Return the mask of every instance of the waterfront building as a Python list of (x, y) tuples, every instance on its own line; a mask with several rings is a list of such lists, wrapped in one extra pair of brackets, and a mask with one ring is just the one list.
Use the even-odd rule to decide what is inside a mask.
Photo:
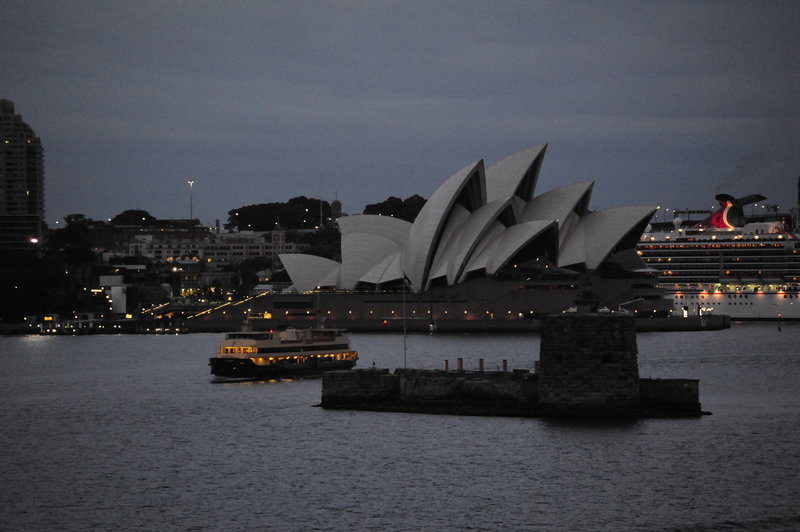
[(0, 99), (0, 250), (31, 250), (41, 241), (43, 233), (44, 213), (44, 174), (43, 151), (41, 141), (30, 126), (23, 121), (21, 116), (15, 113), (14, 103), (6, 99)]
[(231, 233), (213, 233), (206, 231), (175, 232), (162, 230), (143, 230), (136, 232), (115, 232), (115, 247), (107, 253), (107, 257), (145, 257), (155, 262), (173, 264), (173, 263), (204, 262), (211, 271), (217, 266), (237, 264), (249, 259), (264, 258), (277, 262), (279, 254), (300, 252), (308, 246), (304, 244), (286, 240), (286, 232), (282, 230), (259, 232), (248, 231)]
[(590, 288), (595, 302), (610, 309), (666, 316), (672, 308), (656, 281), (634, 249), (657, 206), (632, 206), (593, 211), (588, 208), (594, 182), (575, 183), (536, 195), (538, 177), (547, 145), (539, 145), (523, 150), (485, 168), (483, 160), (467, 165), (447, 179), (429, 198), (413, 223), (387, 216), (359, 215), (338, 218), (341, 235), (341, 262), (304, 254), (280, 254), (297, 294), (291, 302), (287, 293), (270, 308), (266, 299), (259, 301), (267, 313), (287, 316), (318, 316), (346, 327), (349, 320), (394, 320), (401, 316), (433, 323), (456, 320), (479, 321), (531, 320), (543, 314), (566, 311)]
[(127, 243), (127, 256), (140, 256), (149, 258), (157, 262), (198, 262), (202, 260), (204, 255), (203, 251), (208, 241), (207, 236), (181, 237), (177, 235), (162, 236), (149, 234), (134, 235), (132, 240)]
[(283, 253), (298, 253), (308, 246), (304, 244), (286, 240), (286, 230), (274, 230), (262, 232), (247, 231), (232, 233), (218, 233), (204, 246), (203, 255), (205, 261), (210, 264), (223, 264), (240, 263), (249, 259), (266, 257), (274, 261)]
[(368, 287), (379, 289), (407, 282), (411, 290), (418, 292), (437, 286), (455, 286), (478, 277), (489, 277), (524, 270), (530, 277), (562, 270), (588, 273), (605, 271), (616, 265), (644, 266), (633, 251), (637, 241), (656, 209), (652, 206), (621, 207), (591, 212), (588, 207), (594, 182), (586, 182), (569, 185), (535, 196), (535, 189), (547, 145), (538, 145), (519, 152), (485, 169), (483, 160), (465, 166), (448, 179), (432, 194), (413, 223), (391, 217), (372, 215), (351, 216), (338, 219), (342, 240), (342, 262), (304, 255), (280, 255), (299, 293), (327, 286), (351, 291)]

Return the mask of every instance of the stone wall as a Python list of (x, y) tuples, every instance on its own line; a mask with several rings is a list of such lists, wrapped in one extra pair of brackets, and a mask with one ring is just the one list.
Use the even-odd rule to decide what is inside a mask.
[(525, 371), (506, 372), (452, 371), (408, 369), (396, 369), (392, 375), (386, 370), (356, 370), (323, 373), (323, 390), (321, 406), (328, 408), (354, 408), (368, 410), (415, 412), (470, 415), (535, 416), (537, 391), (537, 377)]
[(698, 415), (702, 414), (699, 398), (699, 379), (662, 379), (642, 378), (640, 382), (641, 399), (643, 407), (649, 415)]
[(576, 313), (543, 317), (541, 336), (538, 414), (545, 416), (602, 416), (639, 415), (640, 397), (637, 349), (634, 319), (629, 315), (598, 313)]
[(469, 415), (580, 417), (696, 416), (701, 414), (698, 381), (694, 379), (639, 379), (634, 318), (625, 315), (594, 313), (576, 313), (548, 317), (543, 320), (539, 369), (538, 375), (523, 370), (507, 371), (454, 371), (399, 369), (394, 371), (369, 369), (330, 372), (323, 374), (321, 407), (331, 408)]
[(399, 397), (400, 383), (399, 377), (390, 373), (388, 369), (371, 369), (367, 370), (347, 370), (327, 372), (323, 373), (323, 381), (321, 407), (358, 407), (362, 405), (372, 403), (397, 401)]

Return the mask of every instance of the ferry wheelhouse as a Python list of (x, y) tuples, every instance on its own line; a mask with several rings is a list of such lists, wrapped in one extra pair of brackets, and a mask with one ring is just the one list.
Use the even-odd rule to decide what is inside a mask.
[(210, 359), (211, 374), (222, 378), (245, 379), (266, 379), (315, 375), (332, 370), (351, 369), (356, 363), (359, 354), (351, 349), (348, 337), (342, 329), (320, 328), (298, 329), (291, 328), (279, 331), (237, 332), (227, 333), (224, 340), (219, 344), (216, 356)]

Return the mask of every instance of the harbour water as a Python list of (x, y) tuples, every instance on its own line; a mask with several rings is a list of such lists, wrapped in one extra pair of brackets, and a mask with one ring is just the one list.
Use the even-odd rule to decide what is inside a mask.
[[(629, 422), (592, 422), (331, 411), (312, 407), (320, 401), (321, 380), (212, 384), (206, 363), (220, 337), (213, 334), (165, 336), (0, 337), (1, 385), (0, 418), (0, 530), (770, 530), (800, 529), (797, 497), (800, 492), (800, 323), (734, 323), (731, 329), (711, 332), (639, 333), (640, 376), (700, 378), (701, 405), (714, 415), (688, 419), (648, 419)], [(531, 368), (538, 355), (538, 335), (449, 334), (411, 335), (405, 341), (398, 335), (352, 334), (352, 344), (360, 353), (359, 366), (441, 368), (445, 359), (463, 358), (466, 369), (477, 368), (480, 357), (491, 370), (507, 359), (510, 368)]]

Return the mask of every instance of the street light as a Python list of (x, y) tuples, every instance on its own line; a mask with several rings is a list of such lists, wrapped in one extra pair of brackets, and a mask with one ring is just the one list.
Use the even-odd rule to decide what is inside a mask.
[(193, 218), (193, 209), (192, 194), (192, 190), (194, 182), (194, 180), (188, 180), (187, 182), (189, 186), (190, 206), (190, 215), (189, 219), (192, 220)]

